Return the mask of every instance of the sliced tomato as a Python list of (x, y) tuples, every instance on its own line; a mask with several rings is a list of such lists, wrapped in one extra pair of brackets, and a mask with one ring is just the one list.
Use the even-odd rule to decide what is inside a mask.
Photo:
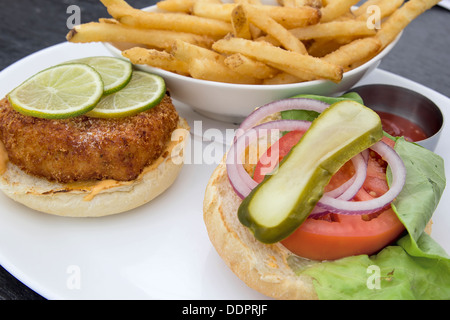
[[(348, 256), (362, 254), (373, 254), (394, 241), (402, 234), (405, 228), (391, 208), (368, 216), (335, 214), (329, 214), (319, 219), (309, 218), (292, 234), (281, 242), (290, 251), (300, 256), (315, 260), (333, 260)], [(354, 201), (368, 200), (383, 194), (389, 189), (386, 180), (386, 163), (377, 155), (371, 152), (366, 181), (361, 189), (355, 197)], [(282, 137), (276, 144), (272, 145), (262, 157), (255, 168), (254, 180), (261, 182), (264, 178), (264, 170), (268, 170), (265, 164), (279, 162), (299, 140), (303, 133), (297, 132), (290, 132)], [(334, 189), (350, 178), (355, 173), (352, 163), (348, 162), (333, 176), (325, 191)], [(393, 142), (386, 138), (385, 142), (393, 146)], [(272, 152), (271, 147), (280, 152)]]
[(292, 234), (281, 242), (286, 248), (299, 256), (315, 260), (333, 260), (353, 255), (366, 254), (370, 255), (377, 252), (397, 239), (404, 232), (404, 227), (391, 208), (384, 211), (375, 218), (365, 221), (362, 216), (350, 215), (339, 215), (333, 214), (332, 220), (321, 220), (309, 218)]
[(260, 183), (264, 179), (265, 175), (271, 173), (282, 159), (287, 155), (294, 145), (296, 145), (303, 135), (305, 131), (290, 131), (284, 135), (277, 141), (269, 147), (267, 151), (261, 156), (256, 166), (254, 171), (253, 178), (256, 182)]

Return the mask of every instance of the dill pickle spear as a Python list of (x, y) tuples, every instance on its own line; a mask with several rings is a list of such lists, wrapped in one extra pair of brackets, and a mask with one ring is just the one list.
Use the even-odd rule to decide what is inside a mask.
[(253, 232), (256, 239), (264, 243), (274, 243), (283, 239), (293, 232), (308, 216), (322, 196), (325, 188), (332, 176), (346, 162), (381, 139), (383, 135), (381, 120), (375, 112), (359, 103), (348, 100), (335, 103), (320, 114), (296, 146), (284, 158), (275, 174), (269, 175), (244, 199), (239, 208), (238, 213), (239, 220)]

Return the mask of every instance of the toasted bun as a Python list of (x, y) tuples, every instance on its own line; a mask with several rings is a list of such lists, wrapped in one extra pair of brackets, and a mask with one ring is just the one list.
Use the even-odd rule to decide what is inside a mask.
[(317, 299), (311, 278), (307, 276), (297, 276), (287, 264), (287, 257), (292, 254), (280, 244), (266, 245), (256, 240), (249, 230), (240, 223), (237, 217), (237, 211), (241, 200), (235, 193), (228, 180), (225, 163), (221, 163), (214, 171), (207, 185), (203, 206), (204, 212), (204, 219), (210, 240), (220, 256), (234, 273), (250, 287), (265, 295), (277, 299)]
[(161, 157), (145, 168), (143, 172), (137, 179), (127, 182), (120, 182), (112, 180), (93, 183), (80, 183), (66, 184), (51, 182), (45, 179), (29, 175), (11, 163), (7, 163), (7, 170), (0, 178), (0, 188), (8, 197), (33, 209), (50, 214), (73, 217), (97, 217), (115, 214), (127, 211), (140, 206), (152, 200), (170, 187), (177, 177), (183, 165), (183, 149), (189, 134), (189, 128), (187, 123), (184, 119), (180, 118), (179, 124), (172, 137)]

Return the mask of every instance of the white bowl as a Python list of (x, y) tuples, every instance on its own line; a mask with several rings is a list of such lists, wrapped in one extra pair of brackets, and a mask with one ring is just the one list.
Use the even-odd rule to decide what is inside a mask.
[[(286, 98), (299, 94), (315, 94), (329, 96), (336, 96), (345, 92), (378, 66), (382, 59), (396, 44), (401, 36), (401, 34), (374, 58), (360, 66), (343, 74), (342, 80), (338, 83), (327, 80), (316, 80), (299, 83), (276, 85), (257, 85), (233, 84), (196, 79), (145, 65), (134, 65), (138, 69), (157, 74), (164, 78), (172, 98), (186, 104), (199, 113), (210, 118), (226, 122), (239, 123), (255, 108), (275, 100)], [(111, 43), (104, 43), (105, 47), (115, 56), (122, 57), (121, 51)], [(143, 10), (156, 11), (156, 5)]]

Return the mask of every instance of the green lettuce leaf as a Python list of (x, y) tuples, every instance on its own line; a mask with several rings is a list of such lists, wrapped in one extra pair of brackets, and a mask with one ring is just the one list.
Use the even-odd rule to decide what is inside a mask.
[(319, 298), (323, 300), (409, 300), (417, 299), (426, 300), (450, 299), (450, 263), (445, 260), (413, 257), (399, 246), (389, 246), (376, 255), (372, 256), (362, 255), (344, 258), (334, 261), (320, 263), (306, 269), (296, 272), (299, 274), (308, 275), (314, 278), (314, 285)]
[[(425, 242), (420, 240), (423, 234), (425, 227), (430, 220), (438, 204), (445, 187), (446, 183), (443, 159), (436, 154), (416, 144), (405, 141), (403, 138), (398, 138), (395, 145), (395, 149), (402, 158), (407, 170), (406, 182), (402, 191), (392, 205), (393, 209), (408, 231), (408, 236), (401, 239), (399, 243), (409, 254), (420, 257), (439, 258), (449, 258), (445, 251), (436, 244), (431, 246), (430, 241)], [(390, 173), (388, 169), (388, 181), (390, 178)]]
[[(308, 94), (302, 94), (291, 97), (294, 98), (302, 98), (313, 99), (321, 101), (330, 104), (330, 105), (337, 102), (347, 100), (352, 100), (357, 102), (363, 104), (362, 98), (357, 93), (353, 92), (349, 92), (338, 97), (330, 97)], [(318, 112), (307, 110), (289, 110), (280, 112), (283, 119), (291, 119), (300, 120), (313, 121), (319, 114)]]

